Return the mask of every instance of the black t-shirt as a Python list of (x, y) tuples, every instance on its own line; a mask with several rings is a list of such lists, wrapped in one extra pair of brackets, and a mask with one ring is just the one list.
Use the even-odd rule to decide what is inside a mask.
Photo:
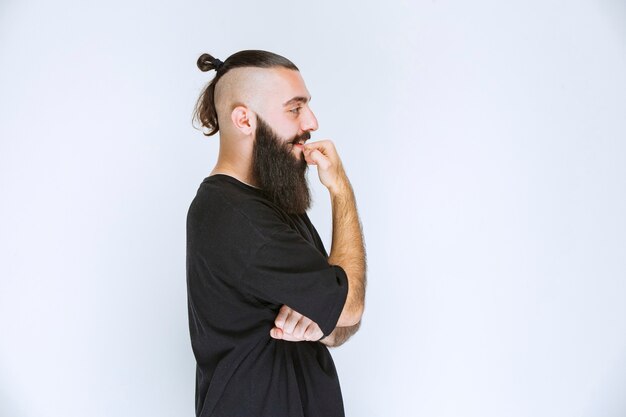
[(193, 352), (196, 359), (196, 415), (206, 417), (344, 417), (343, 401), (336, 368), (327, 347), (319, 342), (292, 342), (271, 338), (270, 332), (279, 309), (285, 304), (317, 323), (326, 336), (335, 328), (347, 297), (348, 283), (345, 271), (339, 266), (327, 263), (328, 255), (318, 234), (306, 213), (300, 215), (288, 214), (263, 196), (260, 190), (225, 174), (215, 174), (202, 181), (187, 213), (187, 279), (189, 326)]

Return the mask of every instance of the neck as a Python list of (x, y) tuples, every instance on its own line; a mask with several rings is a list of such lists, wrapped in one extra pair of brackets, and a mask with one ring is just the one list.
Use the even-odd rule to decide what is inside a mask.
[(259, 187), (252, 174), (252, 149), (250, 149), (242, 143), (237, 147), (232, 144), (235, 139), (220, 136), (220, 145), (218, 157), (216, 164), (210, 175), (221, 173), (234, 177), (242, 182), (257, 188)]
[(232, 169), (227, 166), (223, 166), (218, 163), (212, 171), (211, 171), (210, 175), (221, 174), (227, 175), (239, 180), (239, 181), (255, 188), (259, 188), (255, 181), (251, 180), (251, 175), (242, 175), (242, 173)]

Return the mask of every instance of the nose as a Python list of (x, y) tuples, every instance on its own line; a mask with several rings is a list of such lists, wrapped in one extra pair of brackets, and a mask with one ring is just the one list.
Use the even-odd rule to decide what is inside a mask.
[(302, 121), (301, 129), (304, 131), (314, 131), (318, 129), (318, 122), (313, 112), (310, 108), (307, 107), (308, 110), (303, 118), (301, 119)]

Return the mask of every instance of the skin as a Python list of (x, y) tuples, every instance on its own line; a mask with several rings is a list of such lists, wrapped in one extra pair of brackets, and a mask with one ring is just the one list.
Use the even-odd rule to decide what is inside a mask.
[[(310, 106), (310, 94), (299, 71), (279, 67), (266, 69), (249, 67), (234, 69), (225, 74), (216, 86), (215, 99), (220, 129), (220, 149), (217, 162), (210, 175), (222, 173), (232, 176), (247, 184), (259, 186), (252, 172), (252, 153), (257, 122), (257, 114), (267, 122), (281, 138), (289, 139), (318, 129), (318, 122)], [(349, 279), (349, 291), (347, 300), (335, 330), (320, 342), (330, 346), (338, 346), (358, 330), (363, 309), (365, 284), (365, 257), (363, 245), (348, 244), (355, 241), (363, 242), (356, 210), (353, 192), (333, 143), (329, 139), (313, 142), (307, 142), (303, 147), (293, 146), (294, 157), (301, 158), (303, 153), (308, 165), (316, 165), (320, 181), (330, 191), (333, 208), (333, 249), (329, 257), (329, 263), (343, 266)], [(271, 337), (288, 341), (317, 341), (324, 335), (316, 323), (284, 304), (280, 309), (270, 333)], [(294, 97), (304, 97), (302, 101), (283, 106)]]

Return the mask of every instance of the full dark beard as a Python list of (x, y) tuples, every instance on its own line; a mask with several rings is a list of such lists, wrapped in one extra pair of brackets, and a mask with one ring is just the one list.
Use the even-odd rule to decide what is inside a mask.
[(306, 174), (308, 165), (302, 152), (300, 159), (292, 153), (293, 141), (298, 138), (310, 138), (309, 133), (286, 140), (281, 140), (271, 127), (257, 115), (257, 121), (256, 136), (253, 148), (252, 168), (254, 177), (258, 185), (265, 197), (280, 207), (286, 212), (292, 214), (304, 214), (311, 205), (311, 198)]

